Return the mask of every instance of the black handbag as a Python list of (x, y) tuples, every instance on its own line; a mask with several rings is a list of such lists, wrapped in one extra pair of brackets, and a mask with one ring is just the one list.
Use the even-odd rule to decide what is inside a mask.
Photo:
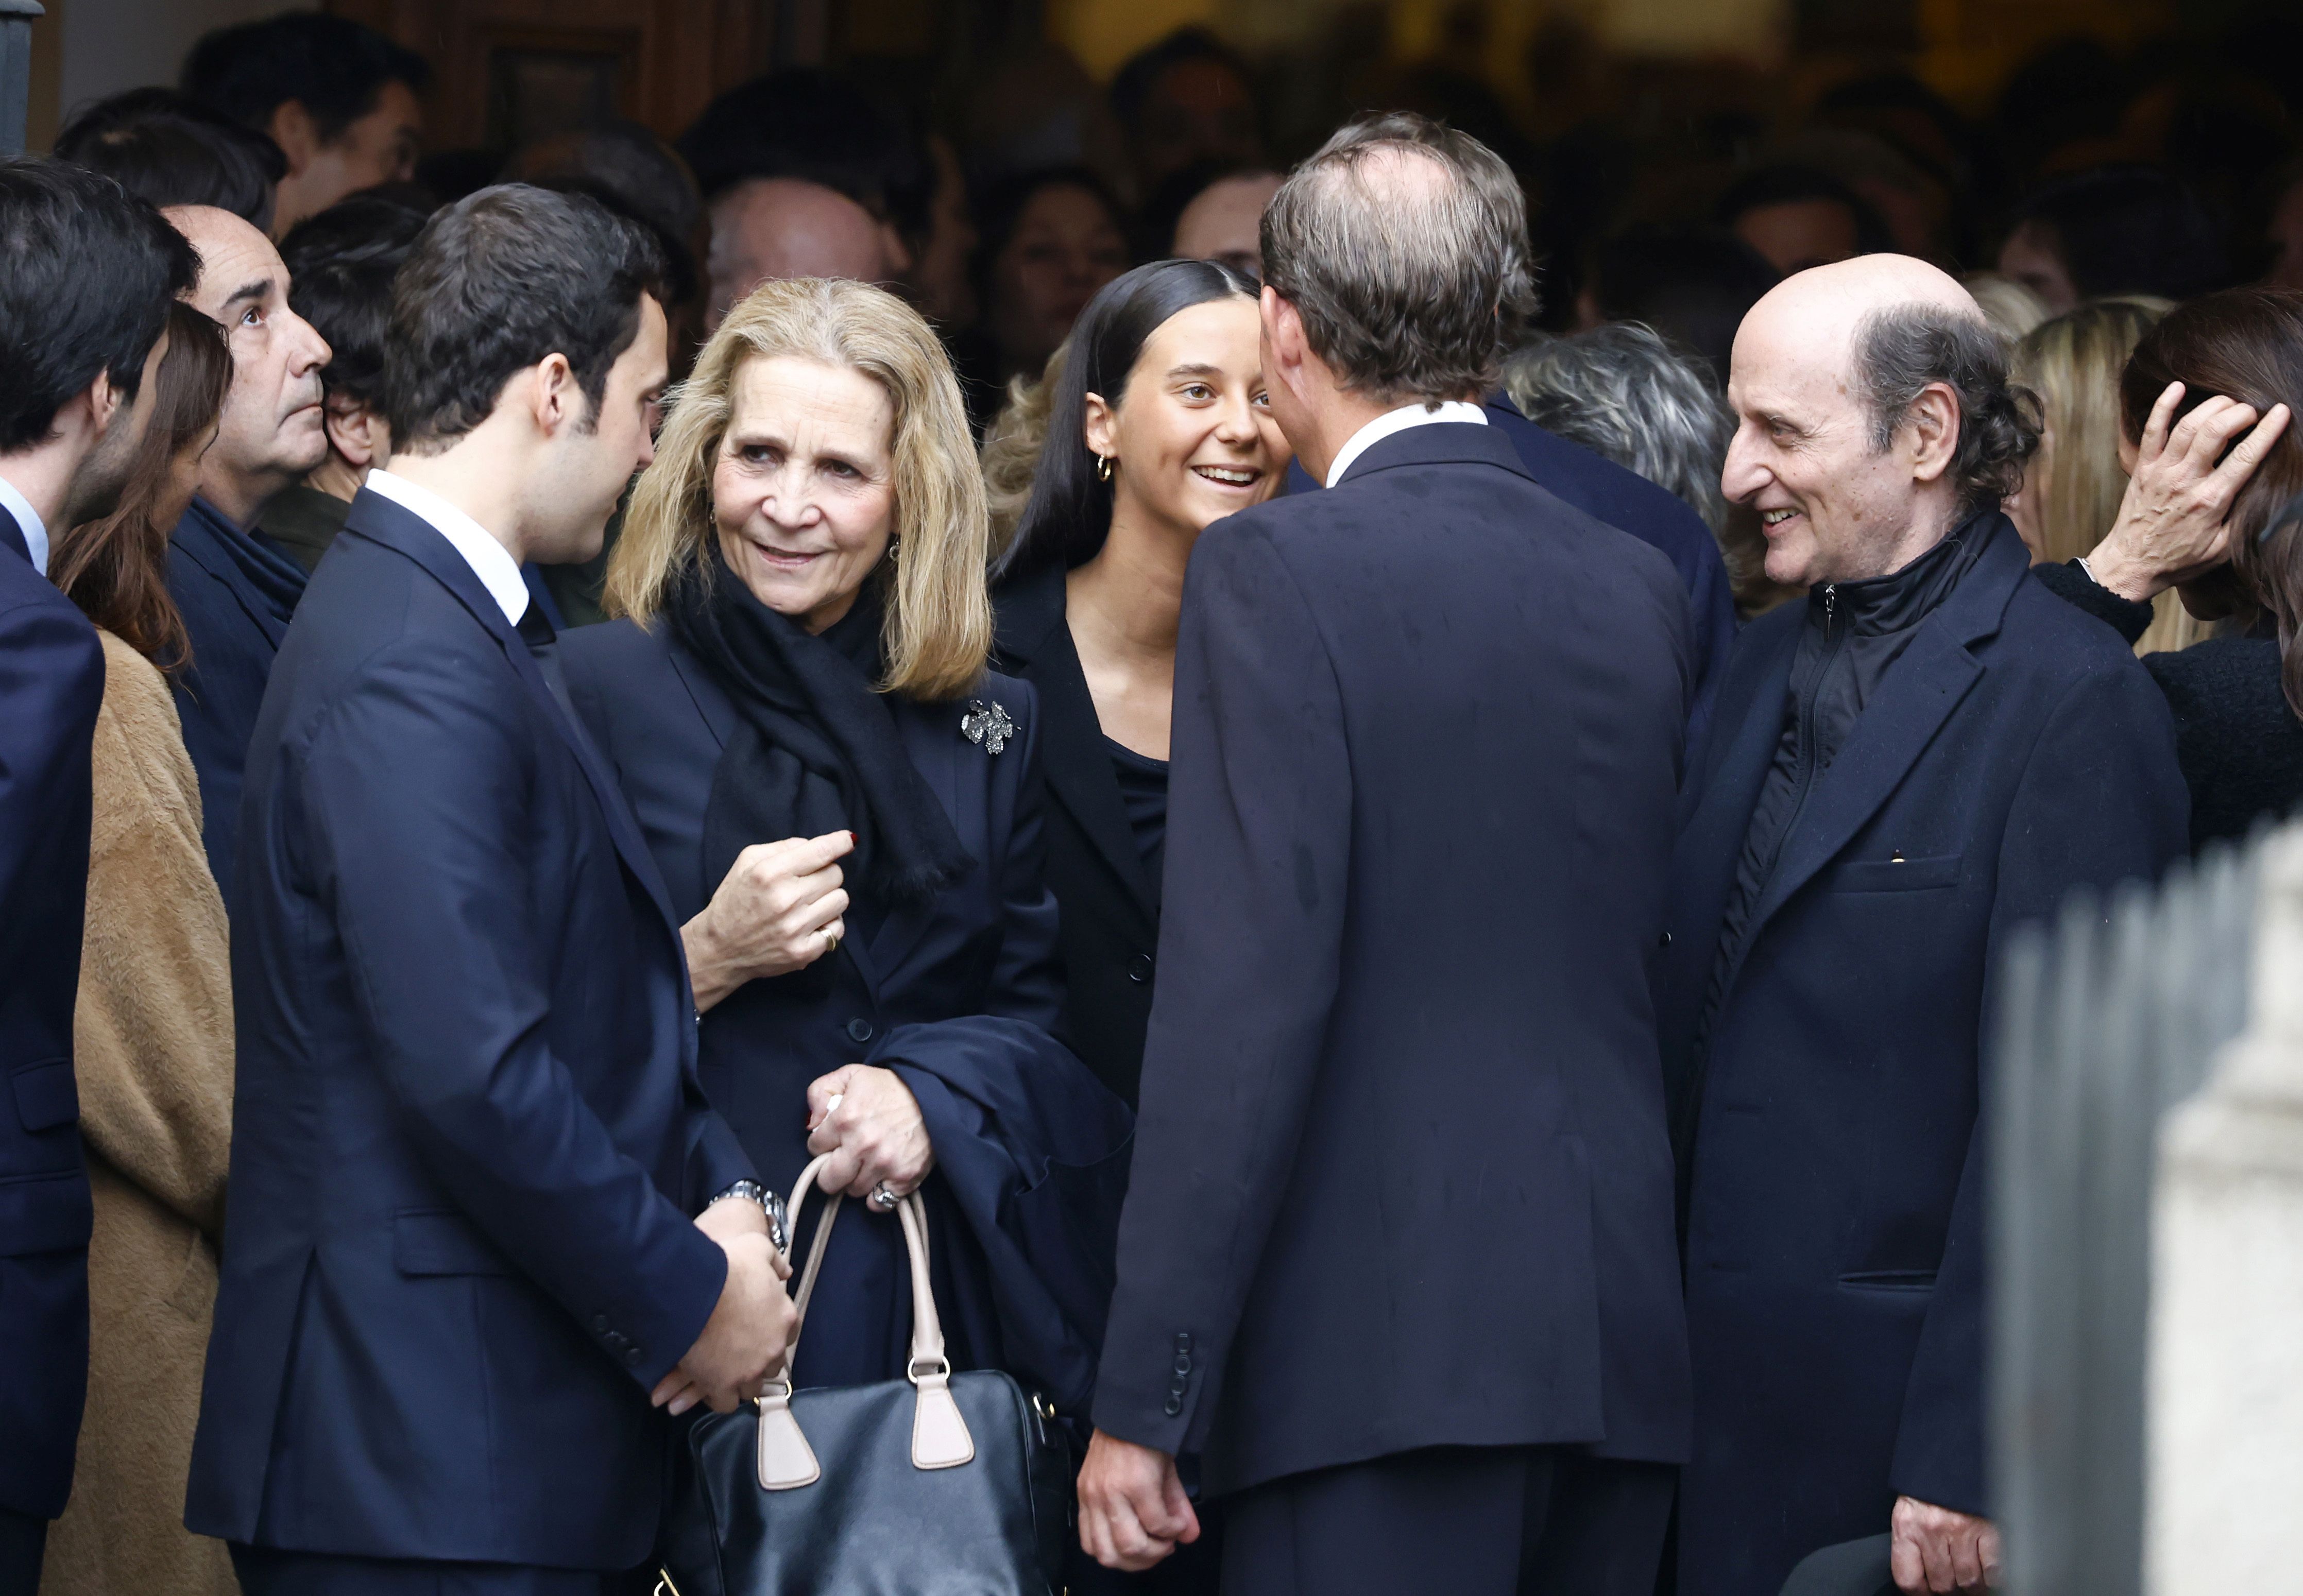
[[(908, 1249), (915, 1314), (907, 1377), (864, 1387), (790, 1390), (789, 1359), (753, 1405), (702, 1419), (688, 1431), (689, 1477), (676, 1497), (664, 1531), (661, 1596), (1054, 1596), (1059, 1588), (1072, 1494), (1071, 1460), (1051, 1409), (1000, 1371), (951, 1372), (931, 1286), (925, 1206), (915, 1192), (896, 1208)], [(802, 1324), (842, 1198), (831, 1193), (794, 1293)], [(825, 1160), (818, 1158), (802, 1172), (789, 1198), (792, 1228)]]

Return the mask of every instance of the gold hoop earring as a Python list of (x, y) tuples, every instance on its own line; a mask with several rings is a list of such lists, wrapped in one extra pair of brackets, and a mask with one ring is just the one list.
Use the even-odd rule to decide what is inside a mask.
[(1098, 454), (1096, 470), (1098, 481), (1108, 483), (1111, 480), (1113, 468), (1111, 457)]

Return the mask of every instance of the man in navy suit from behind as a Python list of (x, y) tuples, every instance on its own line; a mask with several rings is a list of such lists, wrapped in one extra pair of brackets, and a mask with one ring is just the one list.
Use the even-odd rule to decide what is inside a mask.
[(750, 1163), (697, 1088), (693, 998), (664, 888), (615, 782), (569, 709), (551, 628), (534, 609), (520, 563), (588, 559), (632, 471), (645, 465), (666, 364), (658, 256), (647, 235), (589, 199), (514, 185), (485, 189), (434, 215), (397, 278), (384, 387), (399, 455), (367, 484), (295, 612), (249, 747), (232, 943), (239, 1064), (224, 1263), (185, 1522), (229, 1542), (249, 1596), (599, 1596), (646, 1588), (671, 1436), (658, 1407), (730, 1409), (780, 1363), (793, 1322)]
[(1083, 1544), (1108, 1567), (1145, 1568), (1199, 1533), (1175, 1457), (1198, 1453), (1203, 1490), (1226, 1498), (1223, 1586), (1245, 1596), (1649, 1596), (1688, 1429), (1688, 1373), (1672, 1218), (1672, 1166), (1647, 967), (1660, 931), (1692, 667), (1685, 592), (1662, 554), (1547, 492), (1479, 405), (1529, 286), (1524, 200), (1504, 163), (1464, 135), (1402, 114), (1348, 127), (1291, 177), (1264, 214), (1263, 369), (1275, 417), (1326, 491), (1279, 498), (1209, 527), (1190, 560), (1178, 640), (1165, 905), (1134, 1164), (1080, 1494)]
[(105, 679), (94, 627), (51, 583), (54, 537), (114, 508), (148, 420), (169, 300), (190, 281), (197, 260), (156, 211), (108, 180), (57, 162), (23, 159), (0, 164), (0, 1596), (30, 1596), (38, 1587), (47, 1525), (68, 1501), (86, 1381), (89, 1337), (86, 1259), (93, 1214), (78, 1130), (72, 1035), (91, 827), (90, 747)]

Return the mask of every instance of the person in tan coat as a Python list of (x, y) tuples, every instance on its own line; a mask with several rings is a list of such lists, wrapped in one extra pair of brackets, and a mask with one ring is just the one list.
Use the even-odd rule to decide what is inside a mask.
[(58, 584), (98, 626), (107, 675), (92, 752), (94, 815), (82, 963), (74, 1021), (75, 1071), (96, 1214), (89, 1257), (91, 1346), (89, 1389), (71, 1502), (49, 1535), (40, 1596), (237, 1596), (226, 1547), (183, 1529), (182, 1509), (217, 1277), (216, 1244), (223, 1224), (233, 1079), (233, 1034), (225, 911), (201, 843), (200, 797), (164, 670), (181, 667), (189, 646), (164, 584), (167, 529), (183, 514), (231, 374), (224, 330), (181, 303), (173, 310), (144, 458), (114, 516), (74, 528), (58, 541)]

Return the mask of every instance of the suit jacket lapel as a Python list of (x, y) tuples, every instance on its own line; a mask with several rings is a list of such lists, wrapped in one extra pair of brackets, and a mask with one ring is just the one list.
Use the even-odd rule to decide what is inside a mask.
[(1050, 569), (1018, 584), (1003, 601), (1003, 624), (1001, 654), (1028, 676), (1037, 692), (1042, 724), (1038, 744), (1042, 776), (1050, 793), (1064, 806), (1144, 917), (1146, 934), (1157, 923), (1160, 885), (1147, 869), (1131, 828), (1109, 760), (1103, 752), (1101, 727), (1065, 617), (1063, 572)]
[(2012, 527), (2002, 520), (1985, 533), (1995, 539), (1882, 681), (1877, 697), (1865, 707), (1837, 760), (1818, 778), (1801, 824), (1788, 839), (1773, 877), (1754, 911), (1755, 930), (1835, 858), (1889, 799), (1937, 733), (1985, 671), (1967, 645), (1995, 632), (2009, 599), (2028, 575), (2028, 558)]
[(506, 619), (502, 610), (460, 554), (434, 527), (405, 508), (364, 489), (355, 501), (345, 528), (385, 544), (418, 564), (448, 589), (496, 642), (514, 670), (578, 762), (595, 794), (619, 854), (655, 906), (678, 945), (679, 927), (666, 890), (620, 789), (603, 764), (588, 736), (563, 711), (527, 645)]

